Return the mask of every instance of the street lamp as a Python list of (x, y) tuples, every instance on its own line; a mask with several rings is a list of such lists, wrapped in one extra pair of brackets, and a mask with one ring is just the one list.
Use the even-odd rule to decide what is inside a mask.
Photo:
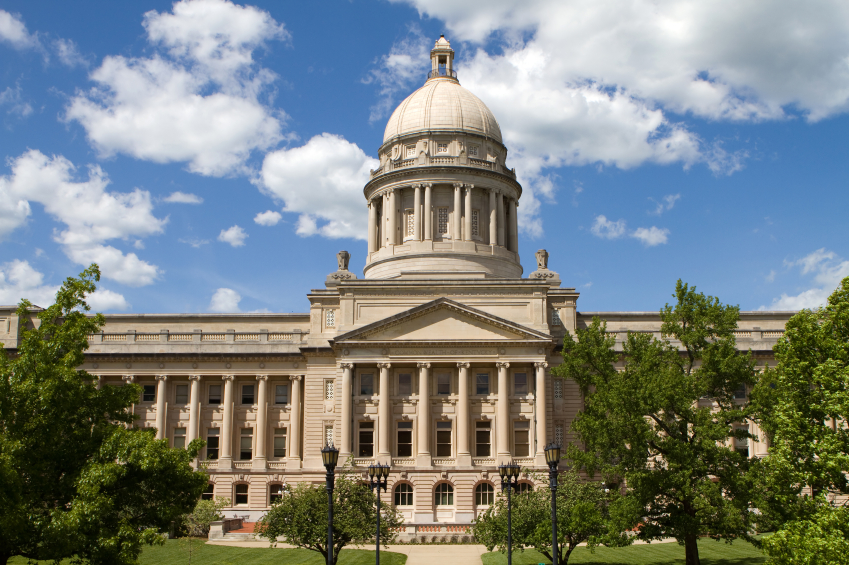
[(323, 464), (327, 470), (326, 477), (326, 490), (328, 494), (328, 519), (327, 542), (327, 560), (326, 565), (334, 565), (333, 552), (333, 494), (335, 478), (334, 472), (338, 461), (339, 450), (332, 445), (332, 443), (328, 443), (321, 451)]
[(509, 462), (511, 463), (499, 465), (499, 474), (501, 478), (502, 490), (507, 490), (508, 504), (508, 546), (507, 559), (508, 565), (512, 565), (512, 520), (511, 497), (511, 491), (514, 486), (518, 485), (518, 479), (520, 472), (520, 466), (514, 462)]
[(390, 469), (389, 465), (373, 464), (368, 467), (369, 483), (370, 490), (377, 490), (377, 519), (376, 542), (376, 565), (379, 565), (380, 537), (380, 491), (382, 487), (384, 493), (387, 489), (387, 481)]
[(557, 470), (561, 456), (561, 445), (553, 442), (546, 446), (544, 450), (547, 463), (549, 467), (549, 473), (551, 493), (551, 509), (552, 531), (552, 565), (557, 565), (558, 561), (557, 515), (556, 508)]

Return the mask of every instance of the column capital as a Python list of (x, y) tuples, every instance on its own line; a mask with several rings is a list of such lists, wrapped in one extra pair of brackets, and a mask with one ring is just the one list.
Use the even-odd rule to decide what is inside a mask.
[(457, 365), (458, 368), (465, 369), (469, 369), (470, 367), (470, 363), (468, 362), (458, 362)]
[(126, 383), (131, 383), (135, 381), (135, 376), (133, 375), (123, 375), (122, 378)]
[(202, 375), (189, 375), (188, 378), (189, 380), (196, 381), (200, 381), (202, 377)]
[(459, 189), (463, 187), (463, 183), (453, 183), (453, 187), (456, 189)]
[(340, 363), (340, 368), (345, 369), (352, 369), (354, 368), (354, 364), (352, 363)]
[(502, 190), (496, 187), (491, 187), (487, 189), (492, 193), (497, 195), (502, 193)]
[(534, 365), (537, 368), (542, 368), (544, 369), (548, 367), (548, 363), (546, 362), (535, 362)]
[(291, 382), (292, 381), (299, 382), (303, 379), (303, 375), (293, 375), (289, 377)]
[(420, 183), (413, 183), (412, 185), (411, 183), (411, 188), (421, 188), (422, 184)]
[(222, 380), (227, 381), (232, 381), (235, 379), (235, 375), (222, 375)]
[(417, 364), (417, 368), (421, 368), (430, 369), (431, 367), (431, 363), (427, 362), (418, 362)]
[(156, 375), (155, 378), (158, 381), (167, 381), (168, 377), (168, 375)]
[(432, 187), (432, 183), (428, 182), (424, 182), (420, 185), (426, 188), (430, 188)]
[(392, 363), (377, 363), (377, 367), (381, 369), (390, 369), (392, 365), (390, 364)]
[(256, 379), (259, 381), (267, 381), (268, 377), (268, 375), (256, 375)]
[(508, 362), (496, 362), (495, 364), (497, 368), (501, 369), (502, 368), (506, 369), (510, 367), (510, 363)]

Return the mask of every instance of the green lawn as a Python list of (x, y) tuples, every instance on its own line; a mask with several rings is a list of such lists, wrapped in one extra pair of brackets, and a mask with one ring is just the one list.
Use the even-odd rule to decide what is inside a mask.
[[(675, 565), (684, 563), (684, 548), (676, 543), (654, 543), (646, 545), (635, 545), (623, 548), (596, 548), (594, 553), (583, 547), (576, 548), (570, 557), (568, 564), (650, 565)], [(739, 541), (729, 544), (709, 539), (700, 539), (699, 544), (700, 560), (703, 565), (754, 565), (764, 563), (767, 559), (762, 552), (747, 542)], [(534, 550), (527, 550), (523, 552), (513, 552), (513, 565), (535, 565), (541, 563), (551, 564), (550, 560)], [(499, 552), (483, 554), (483, 565), (507, 565), (506, 555)]]
[[(324, 565), (323, 557), (317, 552), (298, 549), (244, 548), (206, 545), (202, 541), (193, 543), (193, 550), (190, 563), (200, 565), (263, 565), (267, 564), (282, 565)], [(169, 540), (165, 545), (145, 548), (140, 559), (141, 565), (189, 565), (189, 551), (186, 543), (181, 540)], [(343, 549), (338, 560), (338, 565), (370, 565), (374, 563), (374, 551), (354, 549)], [(381, 565), (405, 565), (407, 557), (399, 553), (381, 551), (380, 556)], [(22, 558), (12, 558), (9, 565), (26, 565), (27, 560)]]

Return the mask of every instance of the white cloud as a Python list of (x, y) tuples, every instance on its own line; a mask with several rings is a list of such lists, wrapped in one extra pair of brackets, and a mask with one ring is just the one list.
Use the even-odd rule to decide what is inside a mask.
[(591, 232), (598, 237), (605, 239), (614, 239), (624, 236), (626, 229), (626, 223), (624, 220), (612, 221), (608, 220), (604, 215), (600, 215), (595, 218), (593, 226), (591, 228)]
[(203, 198), (191, 193), (185, 193), (178, 191), (172, 193), (168, 196), (163, 199), (164, 202), (175, 203), (197, 204), (201, 204), (203, 202)]
[(363, 197), (362, 188), (369, 178), (369, 170), (377, 167), (379, 162), (365, 154), (358, 146), (339, 136), (325, 133), (314, 137), (301, 147), (277, 150), (266, 155), (261, 172), (261, 188), (267, 193), (284, 203), (283, 211), (300, 214), (296, 230), (299, 235), (306, 236), (317, 234), (331, 238), (349, 237), (359, 239), (366, 239), (367, 223), (366, 204)]
[(652, 212), (656, 215), (661, 215), (663, 212), (671, 210), (674, 206), (676, 202), (681, 198), (680, 194), (676, 194), (672, 195), (667, 195), (662, 198), (660, 202), (655, 201), (652, 198), (648, 199), (656, 203), (656, 209)]
[(77, 66), (85, 67), (89, 67), (89, 61), (79, 53), (76, 43), (72, 40), (68, 39), (59, 38), (53, 41), (53, 47), (61, 63), (69, 67), (73, 68)]
[(15, 48), (20, 50), (27, 49), (36, 49), (40, 47), (40, 43), (36, 34), (30, 34), (19, 15), (0, 10), (0, 39)]
[[(785, 266), (792, 268), (798, 267), (802, 275), (814, 275), (813, 280), (816, 286), (803, 291), (796, 295), (789, 295), (784, 293), (774, 300), (768, 310), (797, 310), (805, 308), (812, 309), (824, 305), (830, 295), (837, 287), (843, 278), (849, 276), (849, 260), (844, 260), (831, 251), (821, 248), (800, 259), (793, 261), (785, 261)], [(759, 310), (766, 310), (766, 306), (761, 306)]]
[(73, 97), (66, 110), (66, 120), (79, 122), (85, 129), (89, 140), (103, 157), (121, 153), (158, 163), (186, 162), (189, 170), (203, 175), (220, 176), (245, 171), (245, 162), (253, 151), (270, 149), (283, 138), (281, 131), (284, 114), (263, 104), (261, 98), (277, 75), (253, 62), (252, 53), (268, 41), (288, 39), (288, 32), (266, 12), (251, 6), (238, 6), (226, 0), (185, 0), (174, 4), (172, 13), (146, 12), (144, 19), (148, 42), (159, 51), (148, 58), (109, 56), (89, 76), (98, 86)]
[(207, 244), (211, 241), (197, 238), (189, 238), (187, 239), (179, 239), (178, 241), (182, 243), (186, 243), (195, 248), (199, 248), (203, 245)]
[(255, 223), (265, 226), (273, 226), (279, 223), (283, 216), (278, 212), (269, 210), (264, 212), (257, 214), (254, 219)]
[(86, 300), (93, 310), (97, 312), (120, 310), (127, 310), (131, 307), (123, 295), (106, 289), (97, 289), (95, 292), (87, 296)]
[(90, 166), (87, 180), (75, 180), (76, 167), (63, 156), (48, 157), (36, 150), (30, 150), (10, 162), (12, 174), (0, 178), (0, 237), (7, 235), (25, 222), (30, 213), (30, 202), (37, 202), (43, 205), (45, 211), (57, 220), (65, 224), (65, 230), (54, 232), (54, 240), (61, 244), (66, 254), (75, 262), (85, 266), (92, 262), (97, 262), (104, 276), (130, 286), (150, 285), (161, 273), (158, 267), (142, 260), (134, 253), (125, 254), (116, 248), (104, 244), (108, 240), (141, 237), (162, 233), (166, 222), (153, 216), (150, 193), (139, 189), (127, 193), (107, 192), (108, 176), (99, 166)]
[(20, 300), (26, 298), (35, 305), (46, 307), (53, 304), (59, 286), (45, 285), (43, 281), (43, 274), (34, 269), (28, 262), (17, 259), (0, 265), (0, 304), (7, 305), (19, 304)]
[(430, 65), (430, 59), (429, 55), (431, 39), (424, 36), (418, 27), (413, 26), (409, 30), (407, 37), (395, 43), (387, 54), (379, 58), (376, 68), (372, 69), (362, 81), (367, 84), (379, 84), (380, 101), (371, 108), (369, 121), (374, 122), (388, 116), (393, 109), (399, 94), (407, 95), (413, 85), (421, 83)]
[(239, 304), (241, 297), (237, 291), (227, 288), (218, 288), (212, 296), (208, 309), (210, 312), (229, 313), (239, 312)]
[(21, 86), (17, 84), (15, 89), (8, 87), (0, 93), (0, 106), (8, 106), (7, 114), (13, 115), (17, 115), (21, 117), (26, 117), (31, 114), (33, 110), (30, 104), (23, 100)]
[(234, 247), (240, 247), (245, 245), (245, 239), (250, 236), (238, 225), (235, 225), (225, 230), (222, 229), (218, 237), (218, 240), (229, 244)]
[(765, 281), (769, 283), (775, 282), (775, 278), (777, 273), (775, 270), (770, 270), (770, 272), (765, 277)]
[(649, 228), (637, 228), (630, 236), (639, 240), (647, 247), (652, 247), (658, 245), (667, 243), (668, 240), (669, 230), (664, 228), (663, 229), (653, 226)]

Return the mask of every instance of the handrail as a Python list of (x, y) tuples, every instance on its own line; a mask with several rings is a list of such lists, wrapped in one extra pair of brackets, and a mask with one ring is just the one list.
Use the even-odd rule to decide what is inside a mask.
[(428, 79), (436, 77), (446, 77), (457, 78), (457, 74), (455, 70), (440, 69), (435, 70), (428, 71), (427, 77)]

